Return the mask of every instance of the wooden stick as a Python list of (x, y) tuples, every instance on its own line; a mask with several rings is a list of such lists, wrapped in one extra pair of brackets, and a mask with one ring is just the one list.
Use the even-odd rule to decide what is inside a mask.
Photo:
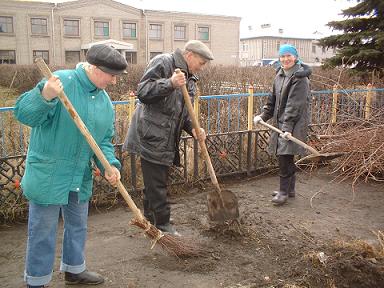
[[(198, 139), (199, 145), (202, 151), (204, 157), (206, 161), (208, 170), (211, 180), (211, 181), (218, 193), (224, 208), (224, 202), (219, 184), (210, 158), (205, 142), (205, 140), (200, 137), (200, 130), (201, 128), (198, 121), (193, 108), (188, 91), (187, 90), (186, 85), (184, 85), (181, 87), (185, 103), (191, 119), (193, 128), (194, 128), (196, 135)], [(178, 73), (182, 73), (180, 69), (176, 69), (175, 72)]]
[[(291, 135), (288, 135), (287, 138), (293, 142), (303, 147), (308, 150), (313, 154), (317, 156), (321, 155), (320, 154), (317, 150)], [(284, 132), (277, 128), (261, 120), (259, 123), (265, 126), (283, 136)]]

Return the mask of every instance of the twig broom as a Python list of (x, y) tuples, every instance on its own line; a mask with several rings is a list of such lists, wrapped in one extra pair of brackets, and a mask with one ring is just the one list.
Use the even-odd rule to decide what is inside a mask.
[[(126, 202), (133, 213), (135, 217), (131, 220), (131, 224), (143, 229), (146, 235), (153, 240), (152, 248), (157, 244), (167, 251), (168, 253), (178, 257), (189, 257), (202, 255), (203, 250), (196, 245), (191, 244), (181, 237), (167, 234), (164, 234), (149, 222), (146, 219), (137, 207), (120, 180), (117, 183), (118, 190)], [(93, 151), (101, 162), (106, 171), (111, 171), (112, 168), (101, 150), (66, 95), (63, 90), (58, 96), (63, 105), (66, 109), (80, 131), (83, 135)], [(42, 58), (37, 58), (35, 62), (43, 76), (48, 79), (53, 76), (51, 71)]]

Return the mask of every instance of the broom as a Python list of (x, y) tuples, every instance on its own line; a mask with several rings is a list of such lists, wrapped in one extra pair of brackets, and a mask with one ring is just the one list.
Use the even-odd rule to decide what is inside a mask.
[[(143, 229), (145, 233), (153, 242), (151, 249), (157, 244), (159, 245), (170, 254), (179, 257), (189, 257), (202, 255), (203, 253), (202, 249), (190, 243), (181, 237), (163, 233), (149, 222), (143, 215), (134, 202), (120, 180), (117, 183), (118, 190), (126, 202), (133, 213), (135, 217), (131, 220), (131, 224)], [(102, 164), (104, 168), (108, 173), (112, 168), (101, 150), (87, 128), (63, 90), (58, 96), (63, 105), (66, 109), (80, 131), (83, 135), (93, 151)], [(42, 58), (37, 58), (35, 62), (43, 76), (48, 79), (53, 76), (51, 71)]]

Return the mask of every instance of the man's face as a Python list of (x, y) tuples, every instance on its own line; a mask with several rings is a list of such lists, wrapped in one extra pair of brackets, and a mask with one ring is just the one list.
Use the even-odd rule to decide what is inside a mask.
[(294, 55), (290, 54), (285, 54), (281, 56), (280, 55), (279, 60), (281, 64), (283, 69), (286, 70), (290, 69), (291, 68), (295, 65), (296, 59), (296, 57)]
[(95, 67), (94, 72), (95, 76), (92, 82), (94, 82), (95, 86), (100, 89), (104, 89), (110, 84), (115, 85), (117, 81), (116, 75), (114, 75), (107, 73), (103, 71), (97, 67)]
[(197, 73), (202, 70), (202, 69), (205, 65), (207, 62), (207, 60), (197, 54), (192, 52), (188, 52), (187, 55), (186, 59), (188, 66), (189, 71), (194, 74)]

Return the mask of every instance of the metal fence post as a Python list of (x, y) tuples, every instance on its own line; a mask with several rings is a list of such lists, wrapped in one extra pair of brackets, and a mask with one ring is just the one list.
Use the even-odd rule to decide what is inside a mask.
[(336, 83), (333, 87), (333, 95), (332, 108), (331, 123), (334, 124), (336, 123), (337, 119), (337, 105), (338, 99), (337, 86)]
[(373, 93), (372, 88), (373, 88), (371, 83), (370, 82), (367, 86), (368, 92), (367, 90), (365, 105), (365, 113), (364, 117), (367, 121), (370, 118), (371, 114), (372, 96)]

